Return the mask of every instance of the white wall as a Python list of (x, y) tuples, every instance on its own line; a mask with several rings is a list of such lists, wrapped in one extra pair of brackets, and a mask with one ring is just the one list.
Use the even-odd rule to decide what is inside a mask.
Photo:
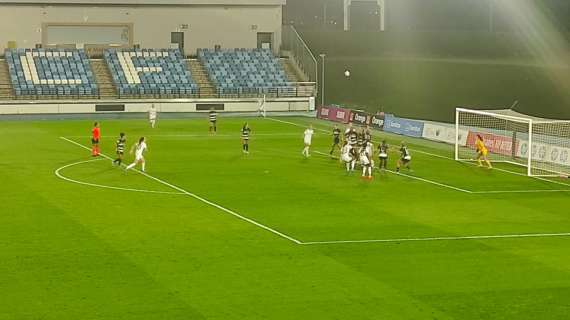
[[(120, 113), (147, 112), (151, 105), (151, 102), (127, 102), (123, 103), (119, 102), (114, 102), (110, 104), (125, 104), (125, 112), (95, 112), (95, 104), (99, 104), (104, 105), (104, 102), (77, 103), (47, 103), (33, 104), (29, 103), (0, 105), (0, 115), (35, 114), (77, 114), (100, 113)], [(208, 112), (206, 111), (197, 111), (196, 105), (199, 103), (222, 103), (226, 106), (224, 112), (256, 112), (259, 107), (259, 101), (255, 100), (211, 100), (207, 101), (204, 100), (196, 102), (158, 102), (154, 103), (159, 112)], [(270, 101), (266, 102), (265, 108), (267, 112), (303, 112), (310, 111), (310, 106), (309, 98), (285, 98), (277, 101)]]
[[(0, 5), (0, 52), (4, 51), (8, 41), (15, 40), (19, 48), (28, 48), (42, 42), (42, 23), (133, 23), (134, 42), (146, 48), (168, 48), (170, 43), (170, 32), (185, 31), (185, 54), (195, 54), (197, 48), (213, 48), (217, 43), (226, 48), (257, 48), (257, 32), (273, 32), (275, 53), (279, 50), (281, 39), (282, 9), (281, 5), (251, 6), (139, 6), (134, 7), (118, 6), (108, 7), (66, 6)], [(189, 24), (189, 30), (179, 30), (181, 24)], [(252, 31), (252, 25), (256, 25), (257, 29)]]
[(128, 5), (149, 5), (147, 4), (156, 5), (285, 5), (287, 0), (40, 0), (0, 0), (0, 3), (25, 4), (36, 4), (40, 2), (46, 4), (88, 4), (107, 5), (111, 4), (115, 5), (119, 5), (123, 4)]

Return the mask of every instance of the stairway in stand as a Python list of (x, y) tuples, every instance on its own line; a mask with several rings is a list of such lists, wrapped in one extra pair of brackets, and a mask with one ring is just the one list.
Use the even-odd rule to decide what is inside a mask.
[(207, 72), (202, 64), (199, 60), (195, 59), (190, 59), (187, 63), (190, 71), (194, 80), (198, 85), (200, 90), (200, 98), (216, 98), (217, 94), (215, 86), (213, 85), (208, 76)]
[(8, 65), (5, 60), (0, 60), (0, 100), (10, 100), (14, 99), (14, 91), (11, 82), (11, 80), (9, 72)]
[(284, 69), (289, 81), (297, 83), (298, 82), (303, 82), (303, 76), (298, 73), (292, 63), (288, 58), (282, 58), (281, 57), (280, 62)]
[(117, 91), (112, 78), (111, 74), (107, 65), (105, 61), (101, 59), (92, 59), (90, 61), (93, 72), (99, 88), (100, 92), (101, 99), (117, 99), (118, 97)]

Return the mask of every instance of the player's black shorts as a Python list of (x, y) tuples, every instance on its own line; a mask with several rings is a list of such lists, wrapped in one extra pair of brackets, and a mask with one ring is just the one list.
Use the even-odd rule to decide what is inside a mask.
[(99, 143), (99, 139), (92, 139), (91, 142), (92, 140), (92, 144), (98, 144)]
[(216, 124), (217, 120), (210, 120), (210, 122), (212, 126), (216, 126)]
[(404, 159), (406, 158), (401, 158), (402, 163), (406, 164), (410, 162), (412, 160)]
[(340, 138), (336, 137), (335, 136), (333, 143), (336, 144), (340, 144)]
[(124, 155), (124, 151), (116, 151), (117, 156), (118, 155), (122, 155), (120, 156)]

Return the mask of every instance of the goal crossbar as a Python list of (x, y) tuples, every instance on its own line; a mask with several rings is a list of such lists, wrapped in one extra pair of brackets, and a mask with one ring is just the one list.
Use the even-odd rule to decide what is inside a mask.
[(455, 137), (455, 159), (459, 161), (471, 161), (475, 151), (475, 142), (479, 137), (483, 138), (485, 144), (489, 152), (489, 160), (496, 162), (503, 162), (526, 167), (528, 176), (566, 176), (570, 174), (570, 121), (562, 120), (553, 120), (528, 116), (509, 110), (475, 110), (464, 108), (456, 108)]
[(527, 122), (527, 123), (533, 119), (507, 115), (497, 113), (493, 113), (489, 111), (479, 110), (475, 110), (463, 108), (456, 108), (456, 113), (461, 112), (466, 112), (470, 113), (475, 114), (490, 116), (504, 119), (509, 120), (511, 120), (523, 122)]

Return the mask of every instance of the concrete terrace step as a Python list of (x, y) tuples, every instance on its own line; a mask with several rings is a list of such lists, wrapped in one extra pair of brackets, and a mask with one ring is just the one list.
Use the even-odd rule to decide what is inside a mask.
[(107, 65), (105, 61), (101, 59), (90, 59), (92, 69), (97, 83), (100, 91), (101, 98), (109, 98), (113, 99), (118, 98), (117, 88), (113, 82), (111, 74)]
[(217, 92), (215, 86), (212, 84), (204, 67), (200, 61), (196, 59), (187, 60), (187, 64), (190, 71), (194, 80), (198, 85), (200, 89), (200, 96), (203, 98), (212, 98), (217, 96)]
[(284, 69), (289, 81), (292, 82), (302, 82), (302, 80), (297, 73), (292, 65), (290, 60), (285, 58), (283, 58), (279, 60)]
[(9, 100), (14, 98), (14, 92), (9, 73), (8, 63), (4, 60), (0, 60), (0, 99), (5, 100)]

